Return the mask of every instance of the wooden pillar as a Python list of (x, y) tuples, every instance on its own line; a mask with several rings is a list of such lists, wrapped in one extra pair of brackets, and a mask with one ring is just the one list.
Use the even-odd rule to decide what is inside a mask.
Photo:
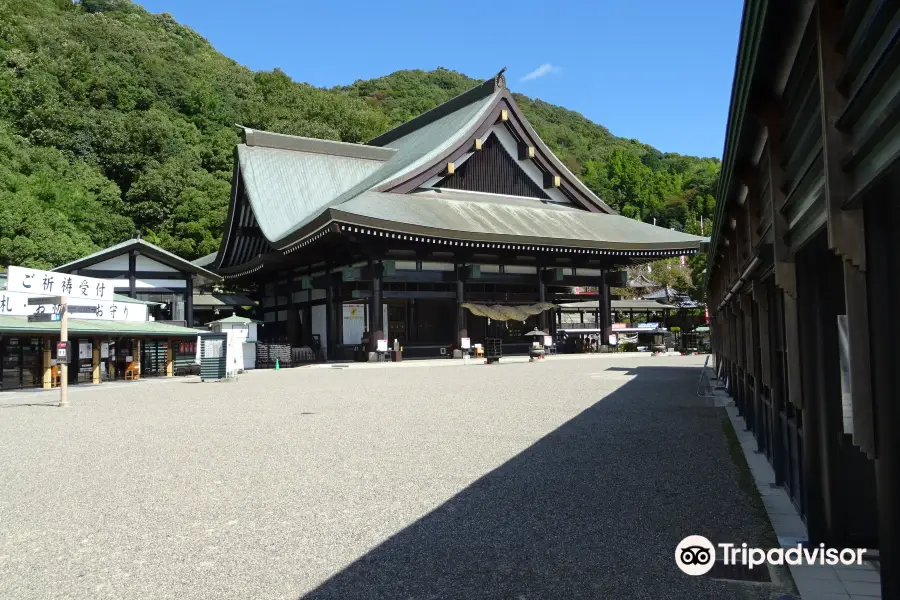
[(42, 363), (43, 372), (42, 381), (42, 389), (50, 389), (53, 385), (51, 361), (52, 359), (52, 353), (51, 344), (53, 343), (51, 338), (44, 338), (43, 342)]
[(141, 351), (142, 341), (139, 339), (135, 339), (135, 353), (133, 357), (138, 377), (140, 377), (141, 373)]
[(771, 99), (757, 110), (757, 118), (767, 129), (768, 135), (766, 155), (770, 177), (768, 208), (773, 230), (773, 256), (775, 271), (775, 285), (783, 291), (783, 330), (786, 373), (786, 389), (782, 390), (784, 397), (800, 410), (804, 406), (801, 385), (800, 350), (798, 324), (796, 269), (789, 241), (789, 224), (782, 210), (786, 199), (785, 192), (786, 181), (783, 166), (785, 162), (784, 149), (783, 107), (779, 100)]
[(130, 298), (136, 298), (136, 259), (139, 253), (136, 249), (129, 252), (129, 269), (128, 273), (129, 285), (129, 292), (128, 294)]
[(597, 325), (600, 330), (600, 346), (608, 346), (611, 332), (611, 311), (610, 290), (605, 271), (600, 280), (598, 290), (599, 294), (598, 305), (598, 315), (599, 317)]
[(167, 348), (166, 363), (165, 374), (168, 378), (174, 376), (175, 350), (176, 340), (170, 339), (169, 338)]
[(369, 305), (369, 311), (371, 327), (370, 332), (370, 346), (369, 351), (373, 352), (377, 350), (377, 341), (384, 338), (383, 308), (382, 295), (382, 279), (383, 273), (381, 263), (374, 261), (370, 261), (369, 266), (372, 272), (371, 293)]
[(408, 305), (407, 328), (407, 342), (414, 342), (418, 340), (417, 329), (417, 315), (416, 317), (417, 309), (415, 298), (410, 298)]
[(821, 241), (808, 244), (797, 262), (800, 328), (802, 380), (804, 393), (803, 422), (803, 471), (805, 504), (809, 539), (814, 544), (824, 543), (829, 546), (841, 543), (840, 531), (845, 513), (841, 504), (838, 453), (841, 437), (841, 392), (836, 315), (843, 313), (842, 298), (834, 293), (834, 270), (840, 271), (840, 267), (831, 263), (836, 260)]
[(92, 339), (92, 384), (101, 384), (100, 365), (100, 350), (99, 339)]
[[(538, 294), (540, 303), (546, 303), (546, 284), (544, 280), (544, 268), (537, 268), (538, 276)], [(539, 313), (538, 324), (538, 328), (542, 331), (549, 334), (548, 314), (547, 311), (543, 311)]]
[(456, 347), (461, 347), (461, 338), (468, 337), (467, 326), (467, 310), (461, 306), (465, 299), (465, 290), (464, 279), (460, 271), (462, 265), (457, 265), (456, 300), (456, 338), (455, 343)]
[(335, 360), (336, 314), (334, 287), (335, 285), (335, 277), (332, 273), (330, 267), (326, 271), (325, 298), (325, 344), (326, 360)]
[(887, 197), (877, 192), (865, 200), (865, 212), (867, 231), (869, 285), (869, 310), (872, 315), (886, 316), (877, 323), (870, 323), (871, 368), (874, 410), (878, 417), (874, 422), (876, 441), (876, 471), (880, 562), (881, 566), (882, 598), (900, 598), (900, 509), (900, 444), (897, 439), (897, 433), (900, 429), (900, 403), (897, 398), (897, 392), (900, 387), (900, 354), (896, 350), (897, 341), (900, 337), (900, 321), (889, 317), (896, 312), (896, 302), (900, 289), (900, 250), (896, 243), (896, 232), (900, 222), (900, 201), (895, 197)]
[(188, 327), (194, 327), (193, 308), (193, 275), (187, 275), (185, 283), (185, 297), (184, 306), (185, 320)]

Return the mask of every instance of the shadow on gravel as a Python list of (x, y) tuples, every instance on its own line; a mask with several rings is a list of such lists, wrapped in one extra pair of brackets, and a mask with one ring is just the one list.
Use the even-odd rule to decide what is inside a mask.
[(418, 599), (669, 599), (769, 598), (770, 586), (751, 586), (683, 575), (674, 564), (674, 547), (689, 534), (704, 535), (714, 541), (755, 542), (768, 527), (752, 512), (750, 503), (738, 485), (738, 470), (730, 459), (722, 426), (723, 410), (705, 406), (695, 393), (698, 367), (640, 367), (630, 370), (636, 377), (605, 397), (599, 382), (585, 375), (585, 386), (597, 386), (597, 403), (331, 577), (301, 599)]
[(46, 402), (17, 402), (14, 400), (7, 403), (0, 404), (0, 409), (5, 409), (25, 407), (48, 407), (59, 408), (58, 401)]

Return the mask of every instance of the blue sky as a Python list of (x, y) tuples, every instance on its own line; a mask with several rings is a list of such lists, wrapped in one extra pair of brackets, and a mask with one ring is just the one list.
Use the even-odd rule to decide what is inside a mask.
[(461, 0), (455, 2), (334, 0), (135, 0), (152, 12), (167, 12), (208, 39), (219, 51), (254, 70), (282, 69), (297, 81), (328, 87), (376, 77), (402, 69), (432, 69), (441, 66), (478, 78), (487, 78), (506, 65), (508, 86), (515, 91), (575, 110), (619, 136), (638, 139), (667, 152), (721, 157), (743, 1), (739, 0), (582, 0), (578, 2), (523, 0), (501, 2)]

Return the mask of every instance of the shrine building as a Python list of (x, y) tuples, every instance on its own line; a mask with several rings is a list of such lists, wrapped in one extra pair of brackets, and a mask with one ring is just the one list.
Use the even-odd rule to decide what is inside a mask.
[[(583, 184), (542, 141), (517, 106), (501, 74), (362, 145), (243, 129), (243, 142), (237, 145), (230, 205), (219, 253), (206, 267), (225, 278), (225, 286), (256, 291), (263, 337), (296, 345), (320, 345), (329, 360), (349, 358), (365, 336), (373, 352), (379, 339), (398, 340), (406, 357), (441, 356), (460, 344), (462, 337), (477, 343), (486, 337), (501, 337), (505, 354), (526, 350), (528, 341), (522, 334), (536, 328), (553, 334), (555, 304), (570, 299), (572, 286), (597, 286), (602, 331), (610, 333), (609, 285), (624, 285), (622, 267), (698, 252), (703, 238), (622, 217)], [(491, 309), (516, 308), (516, 314), (529, 314), (524, 322), (490, 319)]]

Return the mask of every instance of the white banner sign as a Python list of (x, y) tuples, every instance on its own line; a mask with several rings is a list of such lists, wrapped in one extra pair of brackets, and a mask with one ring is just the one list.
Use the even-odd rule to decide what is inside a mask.
[[(122, 321), (147, 321), (147, 305), (138, 303), (116, 302), (111, 302), (81, 299), (72, 297), (68, 302), (69, 306), (89, 306), (96, 309), (92, 312), (84, 313), (69, 312), (69, 319), (96, 319)], [(29, 299), (36, 297), (32, 294), (0, 290), (0, 316), (27, 316), (37, 314), (59, 314), (59, 305), (54, 304), (28, 305)]]
[(342, 307), (342, 316), (343, 322), (342, 326), (343, 340), (343, 344), (360, 344), (366, 326), (365, 319), (365, 304), (353, 303), (355, 304), (344, 304)]
[(47, 271), (16, 266), (9, 266), (7, 277), (7, 290), (11, 292), (19, 292), (43, 296), (68, 296), (73, 299), (98, 300), (112, 302), (114, 290), (114, 281)]

